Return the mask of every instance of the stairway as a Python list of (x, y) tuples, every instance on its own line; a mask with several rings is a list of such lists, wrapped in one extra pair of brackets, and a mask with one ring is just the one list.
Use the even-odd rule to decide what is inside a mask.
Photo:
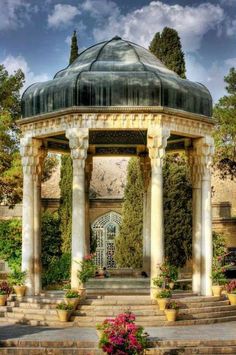
[(90, 296), (79, 305), (77, 310), (73, 312), (70, 322), (64, 323), (59, 322), (57, 317), (56, 304), (60, 302), (63, 297), (63, 293), (59, 292), (49, 293), (45, 296), (33, 297), (25, 297), (21, 300), (14, 299), (8, 302), (6, 306), (0, 308), (0, 322), (4, 322), (36, 325), (56, 327), (69, 327), (73, 326), (82, 327), (95, 327), (96, 323), (100, 323), (106, 318), (114, 317), (118, 314), (128, 310), (133, 312), (136, 316), (137, 323), (146, 327), (187, 325), (204, 324), (209, 324), (236, 320), (236, 306), (231, 306), (227, 299), (216, 297), (200, 297), (189, 294), (174, 294), (173, 298), (179, 301), (180, 307), (178, 319), (176, 322), (167, 322), (163, 311), (160, 311), (154, 301), (150, 300), (150, 296), (141, 295), (127, 296), (116, 296), (108, 295), (95, 298)]

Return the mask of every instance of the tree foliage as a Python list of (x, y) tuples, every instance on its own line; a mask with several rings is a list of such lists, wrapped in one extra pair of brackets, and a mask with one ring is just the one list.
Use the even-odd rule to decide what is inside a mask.
[(70, 55), (69, 64), (72, 64), (78, 57), (78, 50), (77, 39), (76, 32), (75, 30), (71, 39), (71, 50)]
[[(21, 159), (19, 151), (19, 141), (20, 135), (19, 129), (16, 124), (16, 120), (20, 118), (21, 105), (20, 104), (20, 89), (22, 88), (24, 81), (24, 73), (20, 70), (16, 71), (14, 75), (9, 75), (3, 65), (0, 65), (0, 202), (3, 202), (12, 207), (17, 203), (21, 202), (22, 198), (22, 193), (23, 181)], [(43, 181), (47, 180), (51, 175), (58, 163), (58, 159), (52, 154), (45, 159)]]
[(157, 32), (154, 36), (150, 44), (149, 49), (157, 58), (171, 70), (177, 73), (181, 78), (186, 78), (186, 72), (184, 56), (181, 43), (180, 38), (177, 31), (171, 28), (165, 27), (162, 32)]
[(214, 115), (216, 125), (214, 133), (215, 145), (216, 150), (215, 155), (215, 166), (219, 169), (221, 178), (229, 177), (233, 180), (236, 176), (236, 68), (231, 68), (228, 75), (224, 78), (226, 86), (227, 95), (221, 98), (215, 106), (214, 111)]
[(136, 158), (131, 158), (128, 165), (127, 174), (127, 181), (124, 194), (124, 202), (122, 208), (122, 221), (119, 234), (116, 239), (115, 244), (115, 253), (114, 257), (118, 267), (123, 267), (138, 268), (142, 267), (143, 238), (143, 183), (139, 160)]
[(60, 190), (61, 192), (59, 212), (60, 223), (60, 227), (62, 242), (61, 248), (64, 253), (70, 252), (71, 248), (71, 243), (72, 221), (72, 177), (73, 173), (72, 164), (72, 160), (69, 155), (65, 155), (61, 157), (61, 169)]
[(188, 166), (184, 155), (176, 154), (168, 154), (166, 157), (163, 169), (163, 193), (164, 215), (165, 245), (165, 254), (171, 264), (180, 267), (184, 266), (187, 260), (191, 258), (192, 248), (192, 188), (189, 175)]

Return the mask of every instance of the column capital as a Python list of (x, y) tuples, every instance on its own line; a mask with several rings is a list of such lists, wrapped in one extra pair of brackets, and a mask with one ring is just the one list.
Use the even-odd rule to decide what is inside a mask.
[(151, 164), (152, 168), (157, 167), (162, 167), (163, 161), (163, 159), (165, 155), (165, 149), (167, 145), (167, 139), (168, 139), (170, 135), (170, 130), (166, 127), (161, 126), (157, 127), (148, 129), (147, 140), (147, 145), (149, 152), (149, 156), (151, 160)]
[(87, 151), (89, 143), (88, 142), (88, 137), (89, 139), (88, 133), (88, 129), (75, 128), (71, 128), (67, 130), (66, 131), (66, 137), (68, 138), (69, 142), (69, 146), (71, 150), (71, 157), (73, 161), (77, 159), (78, 166), (84, 169), (85, 165), (85, 161), (87, 157)]
[(40, 140), (30, 137), (24, 137), (20, 139), (20, 151), (22, 162), (23, 170), (24, 174), (29, 174), (33, 175), (34, 178), (39, 174), (41, 173), (41, 169), (42, 163), (47, 153), (47, 151), (43, 148), (42, 144), (42, 140)]
[(207, 136), (202, 138), (193, 140), (193, 148), (189, 150), (189, 160), (191, 169), (192, 183), (195, 188), (200, 187), (201, 181), (203, 179), (207, 180), (210, 179), (212, 162), (213, 158), (214, 150), (214, 141), (211, 136)]

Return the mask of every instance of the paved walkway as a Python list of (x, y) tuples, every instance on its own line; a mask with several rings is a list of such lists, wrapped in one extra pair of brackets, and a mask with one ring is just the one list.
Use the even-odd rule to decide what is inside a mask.
[[(5, 340), (27, 340), (56, 342), (59, 341), (97, 341), (98, 339), (95, 328), (78, 328), (74, 327), (68, 328), (54, 328), (19, 325), (15, 325), (2, 323), (0, 326), (0, 341)], [(150, 337), (160, 340), (219, 340), (217, 341), (226, 340), (236, 340), (236, 322), (230, 322), (226, 323), (222, 323), (206, 325), (161, 327), (149, 328), (145, 329), (149, 333)]]

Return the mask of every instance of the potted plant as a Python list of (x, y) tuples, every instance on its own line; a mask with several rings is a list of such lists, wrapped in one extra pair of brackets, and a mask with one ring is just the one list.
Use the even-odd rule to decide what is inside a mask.
[(177, 316), (178, 314), (179, 306), (175, 301), (171, 301), (169, 302), (168, 302), (165, 309), (165, 313), (166, 315), (167, 321), (176, 321)]
[(176, 281), (177, 281), (178, 277), (178, 268), (175, 266), (169, 263), (168, 259), (166, 258), (164, 262), (159, 266), (159, 271), (160, 271), (159, 275), (155, 278), (153, 278), (153, 283), (157, 288), (172, 289), (173, 289)]
[(8, 279), (8, 280), (11, 286), (12, 285), (14, 290), (17, 297), (22, 297), (25, 295), (26, 287), (24, 284), (26, 279), (27, 273), (26, 271), (21, 271), (17, 269), (15, 269), (9, 274)]
[(171, 290), (167, 289), (162, 289), (161, 291), (157, 292), (156, 296), (157, 302), (159, 306), (159, 309), (163, 311), (164, 311), (166, 306), (169, 301), (170, 297), (171, 299), (172, 294)]
[(229, 282), (230, 283), (226, 285), (226, 287), (227, 295), (231, 305), (236, 305), (236, 280), (233, 280)]
[(65, 322), (69, 321), (69, 319), (73, 311), (74, 307), (73, 305), (65, 303), (66, 302), (60, 302), (60, 303), (56, 305), (58, 306), (56, 307), (57, 311), (58, 317), (61, 322)]
[(144, 332), (144, 328), (135, 324), (135, 315), (130, 312), (125, 312), (127, 313), (119, 314), (115, 319), (106, 319), (101, 325), (97, 325), (97, 329), (100, 333), (99, 338), (99, 346), (105, 354), (128, 354), (133, 355), (138, 354), (142, 355), (148, 347), (148, 339), (147, 341), (148, 334)]
[(0, 287), (0, 306), (5, 306), (7, 299), (10, 294), (12, 289), (11, 288), (6, 281), (2, 281), (4, 282), (1, 282)]
[(78, 277), (80, 286), (78, 290), (78, 293), (79, 291), (81, 297), (85, 297), (86, 290), (84, 286), (85, 283), (91, 278), (95, 276), (96, 268), (96, 266), (94, 262), (94, 254), (90, 254), (90, 255), (85, 256), (81, 262), (78, 262), (80, 266), (80, 270), (78, 272)]
[(76, 309), (80, 299), (80, 295), (78, 291), (74, 290), (68, 290), (65, 294), (64, 299), (65, 303), (69, 305), (72, 305), (74, 309)]
[(213, 258), (212, 269), (212, 276), (211, 274), (212, 282), (212, 290), (213, 296), (216, 296), (220, 298), (223, 287), (227, 282), (227, 280), (225, 276), (225, 272), (227, 269), (228, 265), (223, 265), (223, 256), (218, 256)]

